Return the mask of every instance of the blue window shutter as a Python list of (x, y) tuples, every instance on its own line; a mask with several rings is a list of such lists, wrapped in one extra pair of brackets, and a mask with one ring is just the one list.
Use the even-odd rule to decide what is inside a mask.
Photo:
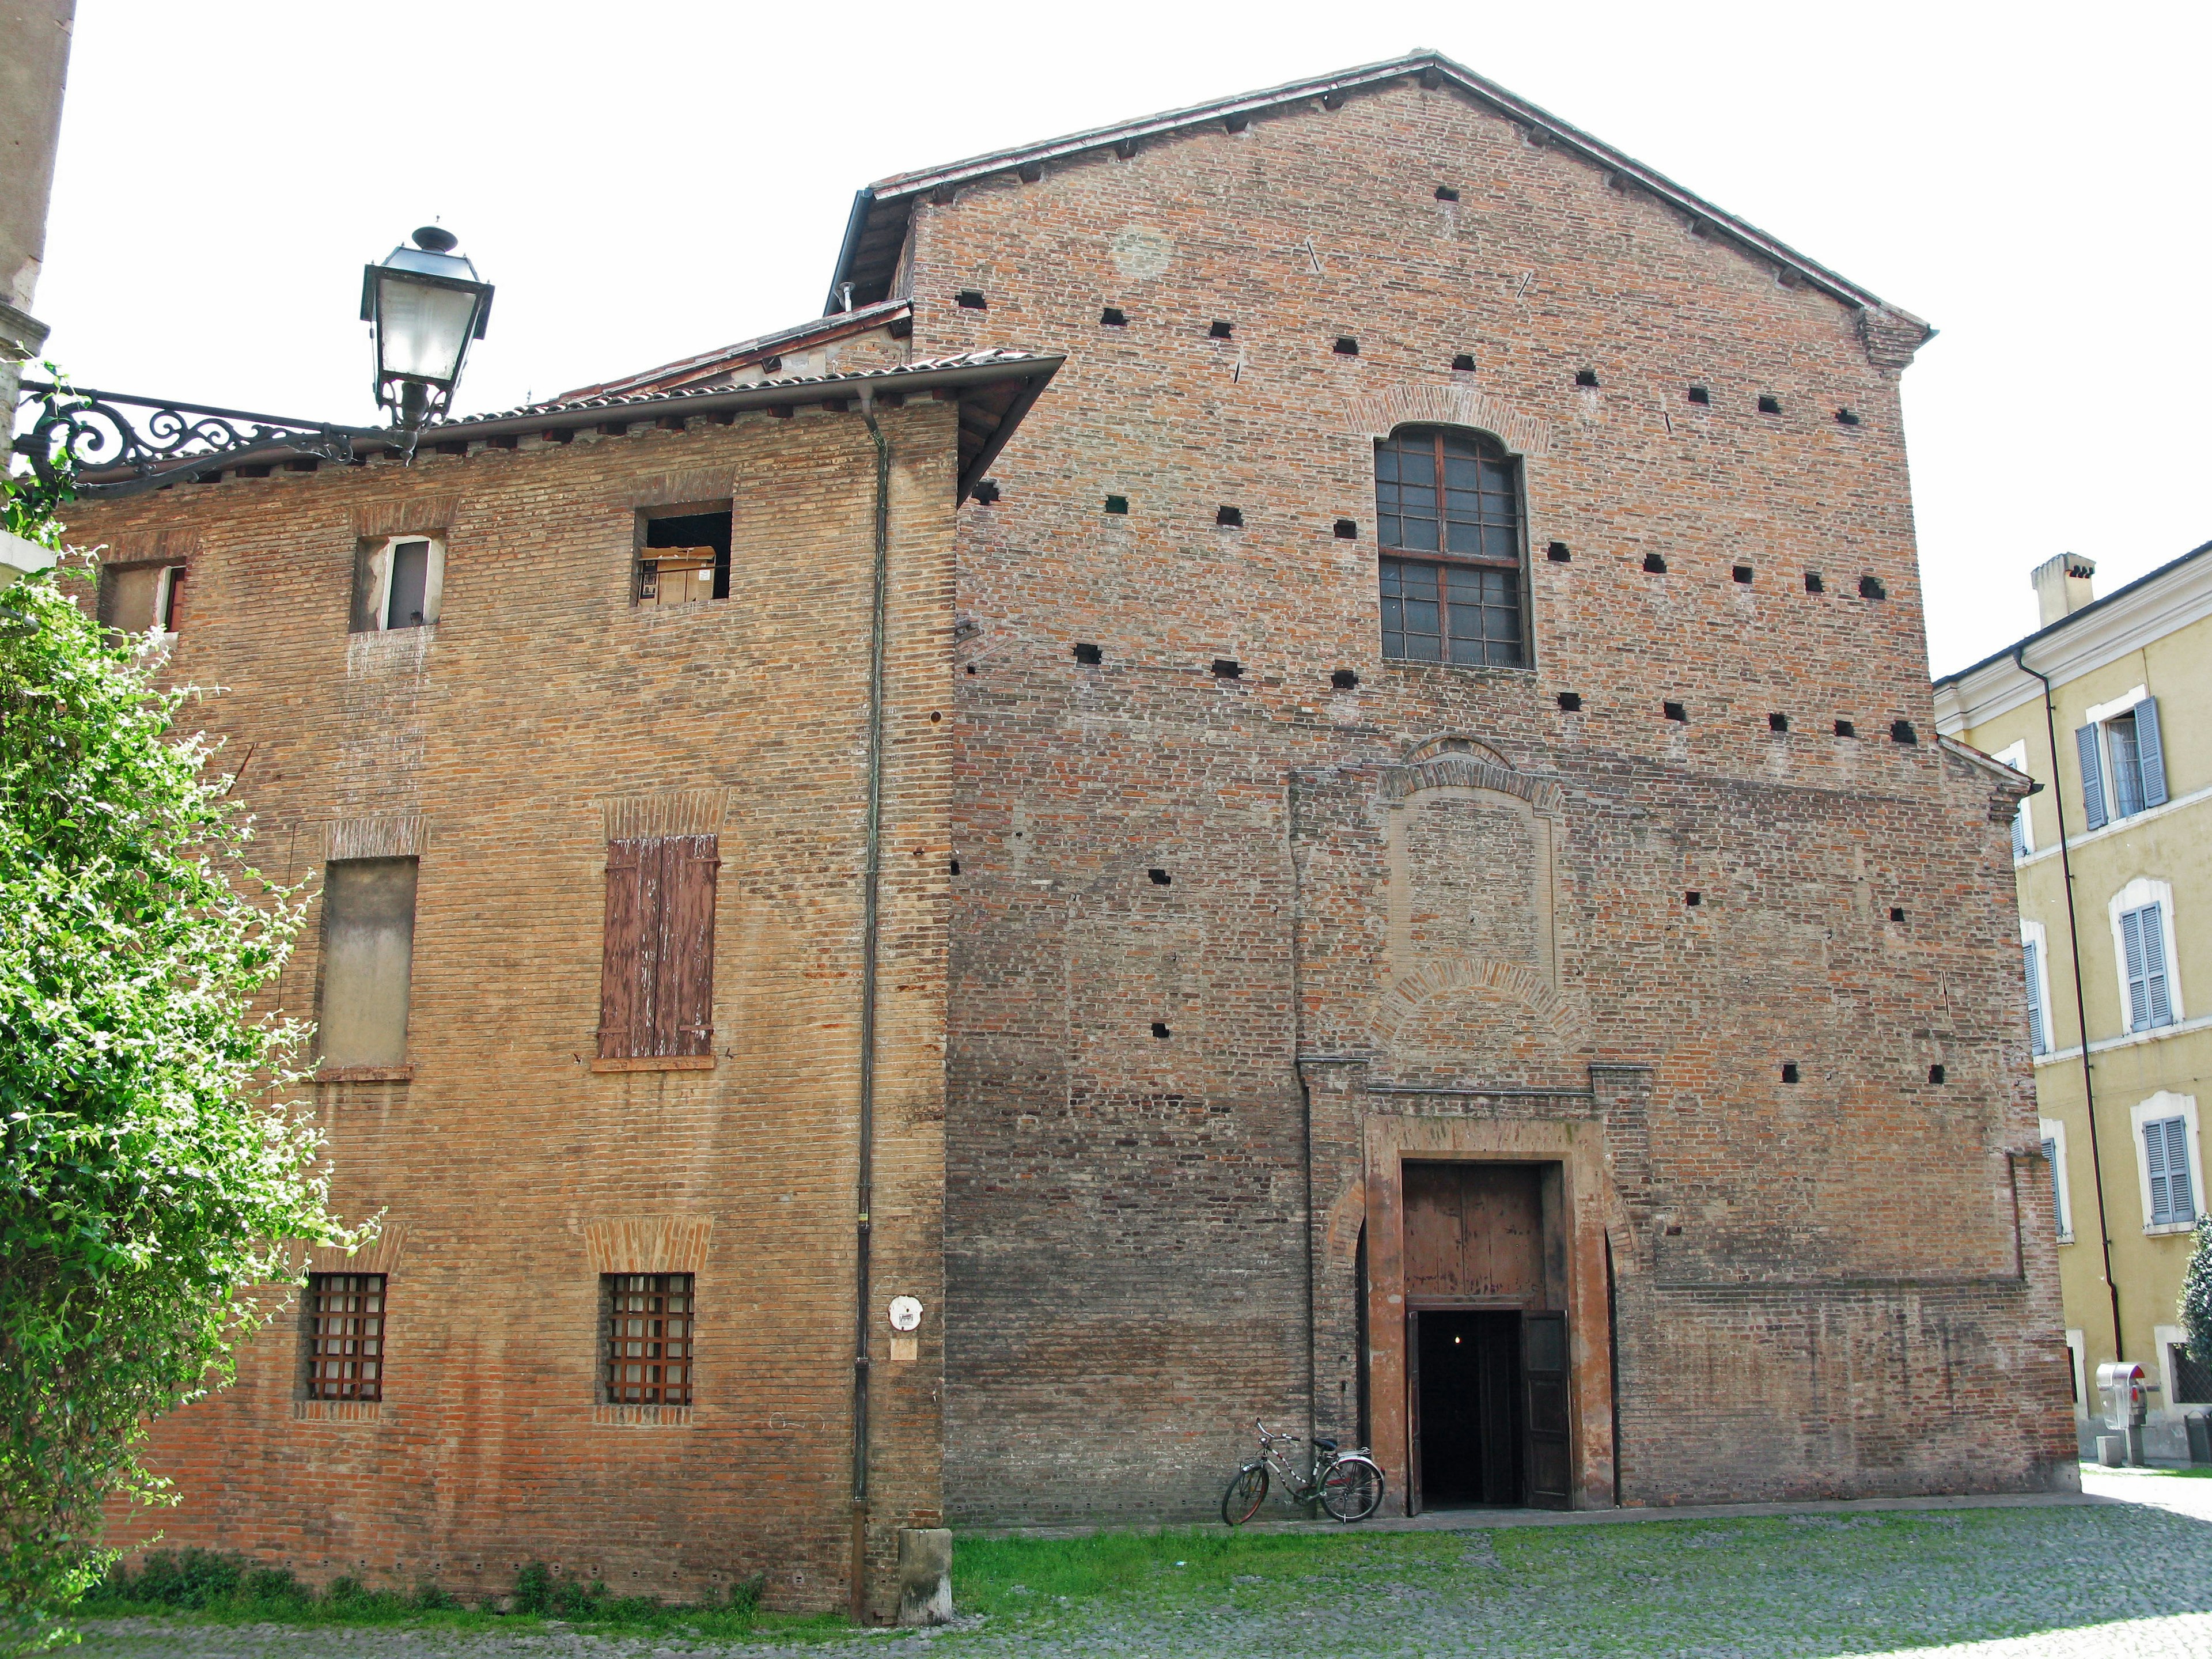
[(2058, 1234), (2063, 1236), (2069, 1231), (2065, 1217), (2063, 1192), (2060, 1186), (2057, 1141), (2055, 1138), (2045, 1138), (2042, 1142), (2042, 1150), (2050, 1170), (2055, 1226)]
[(2172, 1218), (2178, 1221), (2193, 1221), (2197, 1217), (2187, 1156), (2185, 1118), (2178, 1116), (2166, 1120), (2168, 1178)]
[(2147, 698), (2135, 708), (2136, 732), (2142, 781), (2142, 799), (2146, 807), (2165, 805), (2169, 798), (2163, 763), (2162, 743), (2156, 698)]
[(2101, 829), (2108, 821), (2102, 773), (2099, 727), (2093, 724), (2076, 730), (2076, 738), (2087, 830)]
[(2011, 827), (2012, 849), (2015, 859), (2024, 857), (2029, 850), (2027, 830), (2027, 803), (2023, 800), (2014, 816)]
[(2166, 1119), (2145, 1123), (2143, 1130), (2151, 1206), (2149, 1224), (2163, 1224), (2172, 1220), (2171, 1186), (2167, 1173)]
[(2124, 972), (2128, 993), (2127, 1028), (2130, 1032), (2146, 1028), (2148, 1022), (2148, 1006), (2144, 981), (2144, 964), (2142, 944), (2142, 911), (2127, 911), (2119, 917)]
[(2024, 943), (2023, 949), (2032, 1054), (2039, 1054), (2047, 1052), (2049, 1046), (2044, 1009), (2041, 1003), (2037, 944), (2031, 940)]
[(2134, 913), (2138, 917), (2148, 1025), (2160, 1026), (2171, 1023), (2172, 1018), (2165, 957), (2162, 921), (2162, 904), (2152, 903)]

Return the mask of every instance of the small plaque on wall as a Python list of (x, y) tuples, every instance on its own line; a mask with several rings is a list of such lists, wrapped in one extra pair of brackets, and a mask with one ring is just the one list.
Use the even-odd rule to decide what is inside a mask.
[(890, 1358), (895, 1363), (911, 1363), (918, 1359), (918, 1338), (909, 1335), (894, 1335), (890, 1340)]

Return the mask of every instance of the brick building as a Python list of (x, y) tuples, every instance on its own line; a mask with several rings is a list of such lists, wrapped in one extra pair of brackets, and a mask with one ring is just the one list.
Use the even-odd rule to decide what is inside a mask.
[[(944, 928), (942, 1083), (941, 1204), (910, 1231), (927, 1370), (942, 1349), (942, 1398), (910, 1401), (915, 1436), (943, 1436), (910, 1507), (956, 1522), (1203, 1515), (1247, 1444), (1251, 1420), (1372, 1443), (1398, 1503), (1630, 1504), (2066, 1486), (2073, 1476), (2066, 1367), (2020, 995), (2007, 832), (2021, 781), (1933, 730), (1897, 385), (1927, 326), (1665, 179), (1443, 58), (1425, 54), (878, 183), (858, 198), (823, 319), (570, 396), (742, 398), (802, 378), (1013, 350), (1066, 363), (963, 505), (945, 550), (943, 651), (905, 702), (944, 712), (921, 744), (942, 772), (942, 842), (915, 831), (913, 926)], [(726, 1082), (751, 1114), (748, 1179), (797, 1192), (793, 1269), (850, 1298), (829, 1256), (847, 1186), (811, 1152), (852, 1132), (798, 1067)], [(469, 1062), (561, 1139), (535, 1157), (615, 1199), (676, 1178), (512, 1079), (526, 1046), (500, 1031)], [(519, 834), (524, 799), (569, 801), (580, 779), (532, 744), (510, 779), (470, 769), (538, 728), (481, 704), (455, 781)], [(760, 756), (722, 750), (765, 826), (791, 779), (821, 813), (853, 812), (856, 780), (751, 713)], [(571, 918), (556, 961), (478, 939), (468, 981), (507, 1025), (549, 1019), (532, 976), (590, 983), (590, 921)], [(719, 684), (814, 708), (777, 672), (830, 671), (746, 641), (665, 668), (707, 713)], [(830, 1510), (841, 1421), (820, 1409), (738, 1432), (720, 1451), (787, 1456)], [(635, 1442), (578, 1430), (478, 1484), (516, 1510)], [(559, 650), (576, 601), (531, 585), (530, 675), (608, 677)], [(496, 1209), (514, 1280), (547, 1257), (529, 1212)], [(721, 969), (781, 987), (787, 962), (732, 950), (726, 874)], [(245, 486), (275, 560), (291, 482)], [(167, 526), (230, 485), (164, 494), (131, 522)], [(716, 1025), (775, 1045), (792, 1025), (772, 1004)], [(484, 1409), (527, 1410), (497, 1365), (479, 1384)], [(427, 1515), (380, 1537), (489, 1536)], [(701, 1276), (700, 1377), (709, 1376), (711, 1279)], [(594, 628), (639, 627), (607, 589)], [(441, 1431), (471, 1446), (462, 1394)], [(679, 746), (654, 775), (686, 787)]]

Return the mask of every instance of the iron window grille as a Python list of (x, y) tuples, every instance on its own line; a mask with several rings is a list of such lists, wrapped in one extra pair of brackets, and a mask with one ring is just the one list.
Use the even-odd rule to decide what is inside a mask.
[(307, 1302), (307, 1398), (371, 1402), (380, 1401), (384, 1373), (386, 1275), (377, 1274), (310, 1274)]
[(2187, 1344), (2168, 1344), (2173, 1388), (2172, 1405), (2212, 1404), (2212, 1364), (2196, 1358)]
[(1522, 593), (1523, 543), (1520, 484), (1516, 463), (1495, 437), (1437, 428), (1403, 428), (1376, 446), (1376, 482), (1383, 654), (1387, 659), (1465, 665), (1526, 666), (1528, 659)]
[(693, 1402), (693, 1365), (694, 1276), (689, 1273), (605, 1274), (605, 1404), (690, 1407)]

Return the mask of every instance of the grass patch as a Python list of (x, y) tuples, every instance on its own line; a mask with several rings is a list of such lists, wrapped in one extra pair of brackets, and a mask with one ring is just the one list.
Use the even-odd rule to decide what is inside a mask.
[(840, 1614), (793, 1616), (763, 1612), (758, 1605), (763, 1582), (757, 1577), (734, 1585), (727, 1600), (707, 1604), (665, 1604), (650, 1596), (617, 1597), (603, 1583), (556, 1579), (542, 1562), (524, 1566), (509, 1596), (486, 1596), (471, 1607), (433, 1581), (424, 1580), (409, 1593), (369, 1589), (351, 1577), (338, 1577), (319, 1591), (302, 1583), (287, 1569), (258, 1565), (241, 1556), (189, 1548), (152, 1553), (135, 1575), (120, 1564), (75, 1609), (81, 1619), (156, 1616), (210, 1623), (275, 1623), (313, 1626), (425, 1626), (465, 1632), (536, 1628), (554, 1619), (576, 1629), (609, 1633), (683, 1632), (705, 1637), (742, 1638), (769, 1632), (799, 1635), (850, 1628)]

